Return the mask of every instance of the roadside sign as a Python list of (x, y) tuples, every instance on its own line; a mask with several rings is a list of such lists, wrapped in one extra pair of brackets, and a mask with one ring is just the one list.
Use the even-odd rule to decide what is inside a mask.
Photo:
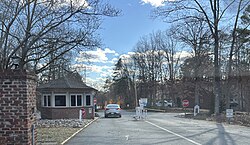
[(232, 118), (233, 116), (233, 109), (226, 109), (226, 117), (228, 118)]
[(94, 100), (94, 106), (97, 102), (97, 99), (95, 97)]
[(142, 106), (146, 106), (147, 104), (147, 98), (140, 98), (139, 101), (139, 105)]
[(189, 105), (189, 101), (187, 100), (183, 100), (182, 103), (183, 107), (188, 107)]

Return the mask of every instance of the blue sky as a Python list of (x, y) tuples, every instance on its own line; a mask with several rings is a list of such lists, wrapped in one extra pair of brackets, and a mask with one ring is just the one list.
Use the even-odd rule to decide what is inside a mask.
[(143, 1), (139, 0), (109, 0), (109, 4), (110, 3), (117, 8), (122, 10), (122, 15), (118, 17), (112, 18), (106, 18), (103, 22), (101, 33), (105, 46), (120, 53), (120, 54), (125, 53), (129, 52), (127, 51), (132, 51), (138, 40), (143, 36), (158, 30), (166, 29), (167, 25), (168, 24), (164, 23), (158, 19), (155, 20), (151, 18), (150, 19), (151, 11), (154, 7), (152, 5), (144, 3)]
[(95, 56), (95, 58), (90, 60), (91, 64), (86, 64), (82, 58), (81, 60), (81, 53), (77, 59), (77, 61), (81, 63), (74, 65), (79, 68), (79, 70), (84, 77), (85, 67), (87, 71), (87, 84), (92, 86), (98, 89), (103, 85), (107, 77), (112, 74), (112, 70), (119, 57), (133, 51), (136, 44), (140, 38), (151, 33), (155, 32), (159, 30), (167, 30), (167, 24), (162, 22), (158, 19), (152, 19), (150, 16), (152, 11), (155, 7), (160, 5), (162, 0), (105, 0), (109, 3), (116, 8), (121, 10), (122, 12), (121, 16), (117, 17), (104, 17), (103, 22), (101, 28), (98, 32), (102, 40), (103, 46), (102, 48), (98, 48), (95, 50), (87, 52)]

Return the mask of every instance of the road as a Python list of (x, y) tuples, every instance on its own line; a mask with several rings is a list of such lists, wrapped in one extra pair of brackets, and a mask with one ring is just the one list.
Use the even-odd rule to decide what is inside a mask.
[(68, 141), (66, 145), (130, 145), (249, 145), (250, 141), (250, 128), (241, 126), (235, 125), (222, 124), (209, 121), (197, 120), (175, 117), (179, 114), (173, 113), (148, 113), (148, 118), (144, 120), (137, 121), (133, 119), (134, 112), (122, 111), (122, 118), (103, 118), (103, 112), (99, 112), (102, 116), (95, 122), (79, 133), (74, 137)]

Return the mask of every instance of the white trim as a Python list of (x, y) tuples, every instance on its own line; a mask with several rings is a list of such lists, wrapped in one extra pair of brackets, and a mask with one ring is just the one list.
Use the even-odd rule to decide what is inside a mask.
[(53, 95), (55, 95), (54, 92), (55, 91), (52, 91), (51, 96), (51, 106), (54, 107), (55, 107), (55, 96)]
[[(41, 102), (41, 106), (44, 107), (52, 107), (56, 108), (69, 107), (78, 107), (87, 106), (91, 106), (95, 105), (93, 103), (94, 99), (93, 96), (95, 96), (91, 93), (73, 93), (71, 94), (70, 92), (60, 93), (56, 93), (53, 91), (52, 90), (51, 94), (47, 93), (46, 94), (42, 94)], [(55, 97), (57, 96), (65, 96), (66, 98), (66, 106), (56, 106)], [(50, 96), (50, 106), (44, 106), (44, 96)], [(75, 95), (76, 98), (75, 99), (76, 106), (71, 106), (71, 96), (74, 95)], [(77, 96), (81, 96), (81, 106), (77, 106)], [(87, 97), (85, 96), (90, 96), (90, 103), (89, 105), (85, 104), (87, 103)], [(47, 103), (48, 105), (48, 101), (47, 99)]]
[(68, 91), (66, 94), (66, 107), (70, 106), (70, 100), (69, 102), (70, 98), (70, 95)]
[(83, 106), (86, 106), (86, 94), (84, 92), (83, 99)]

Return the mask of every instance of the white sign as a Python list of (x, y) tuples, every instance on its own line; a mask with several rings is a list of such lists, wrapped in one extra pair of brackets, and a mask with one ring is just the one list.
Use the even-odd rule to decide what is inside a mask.
[(140, 98), (139, 103), (140, 106), (146, 106), (147, 104), (147, 98)]
[(89, 108), (89, 114), (93, 113), (92, 112), (92, 108)]
[(200, 109), (199, 105), (195, 105), (194, 108), (194, 116), (196, 116), (200, 111)]
[(226, 117), (228, 118), (232, 118), (233, 116), (233, 109), (226, 109)]

